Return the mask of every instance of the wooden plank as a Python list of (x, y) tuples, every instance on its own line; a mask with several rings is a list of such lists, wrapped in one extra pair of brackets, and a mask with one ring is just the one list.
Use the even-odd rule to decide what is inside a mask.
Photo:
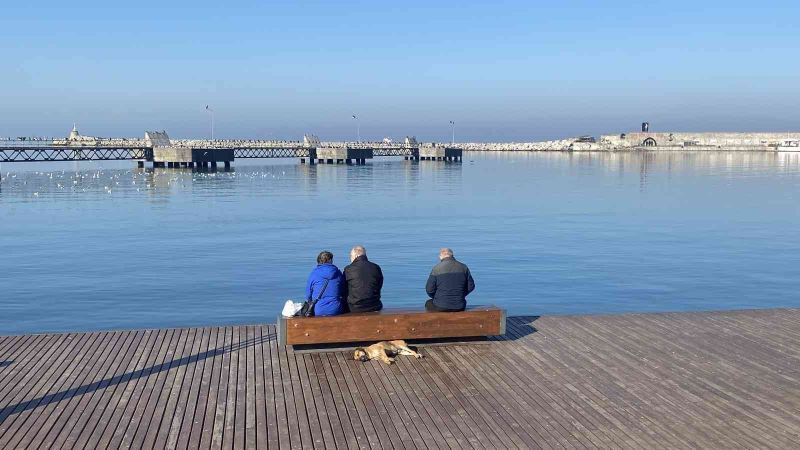
[(169, 349), (178, 335), (178, 330), (167, 330), (160, 338), (157, 347), (151, 354), (144, 369), (136, 374), (137, 382), (132, 386), (132, 390), (125, 393), (131, 395), (127, 400), (121, 417), (108, 444), (109, 447), (129, 447), (141, 421), (141, 417), (152, 392), (157, 377), (153, 376), (166, 360)]
[(214, 350), (206, 361), (206, 368), (203, 374), (203, 381), (199, 395), (197, 411), (192, 426), (187, 448), (191, 449), (202, 448), (210, 448), (213, 435), (213, 431), (216, 421), (216, 415), (220, 386), (227, 386), (227, 381), (222, 382), (222, 365), (228, 333), (227, 328), (219, 327), (215, 331), (216, 338)]
[(163, 361), (151, 372), (150, 379), (156, 378), (151, 386), (147, 401), (139, 414), (133, 417), (138, 417), (138, 426), (132, 434), (130, 448), (142, 448), (151, 446), (156, 437), (155, 434), (159, 431), (158, 426), (161, 420), (170, 392), (169, 388), (175, 375), (174, 365), (181, 363), (186, 345), (192, 331), (191, 329), (176, 329), (176, 335), (168, 349)]
[[(65, 376), (69, 376), (71, 372), (68, 367), (66, 372), (60, 369), (68, 366), (68, 361), (80, 355), (85, 354), (85, 348), (95, 344), (98, 335), (67, 336), (62, 334), (48, 350), (44, 350), (40, 358), (36, 358), (37, 355), (31, 355), (31, 360), (36, 360), (37, 364), (28, 367), (31, 374), (40, 374), (40, 376), (32, 379), (28, 377), (18, 378), (16, 387), (7, 392), (5, 407), (0, 411), (0, 443), (9, 442), (20, 437), (14, 433), (31, 413), (38, 408), (36, 414), (48, 414), (55, 406), (55, 402), (61, 398), (60, 393), (50, 396), (45, 393), (55, 385), (58, 390)], [(41, 428), (34, 431), (41, 434)]]
[[(67, 444), (68, 447), (83, 448), (87, 441), (94, 433), (95, 429), (102, 430), (99, 425), (104, 424), (104, 413), (109, 406), (120, 383), (129, 366), (137, 355), (136, 350), (139, 346), (140, 342), (147, 332), (140, 330), (133, 334), (125, 350), (120, 352), (122, 356), (113, 374), (108, 377), (98, 384), (98, 391), (101, 393), (93, 406), (89, 405), (82, 414), (78, 423), (70, 433)], [(37, 426), (30, 427), (37, 428)]]
[(395, 386), (386, 379), (383, 363), (376, 361), (368, 361), (361, 366), (367, 369), (369, 376), (369, 385), (374, 386), (372, 392), (376, 395), (382, 395), (388, 400), (386, 404), (390, 408), (390, 414), (392, 417), (392, 422), (400, 438), (402, 446), (408, 448), (417, 448), (422, 449), (427, 448), (425, 439), (420, 431), (420, 423), (415, 421), (416, 417), (416, 413), (412, 410), (407, 409), (406, 405), (400, 397), (398, 392), (399, 386)]
[(410, 311), (366, 313), (354, 313), (328, 317), (297, 317), (281, 319), (286, 345), (320, 344), (331, 343), (373, 341), (400, 339), (423, 339), (498, 335), (504, 333), (505, 319), (505, 311), (494, 307), (478, 307), (461, 312), (436, 312)]
[(325, 355), (321, 355), (320, 359), (327, 379), (331, 389), (333, 399), (341, 421), (346, 439), (350, 448), (369, 448), (369, 440), (361, 423), (357, 413), (346, 395), (344, 390), (345, 386), (340, 382), (339, 372), (334, 368), (334, 364), (339, 365), (331, 361), (329, 353)]
[(310, 420), (309, 416), (314, 414), (308, 411), (311, 408), (307, 402), (307, 396), (302, 387), (300, 370), (294, 355), (285, 353), (286, 357), (290, 383), (292, 387), (292, 393), (297, 412), (297, 418), (298, 426), (301, 431), (300, 440), (303, 448), (314, 448), (314, 442), (319, 436), (315, 436), (310, 426)]
[(105, 448), (120, 420), (132, 389), (139, 378), (137, 374), (142, 370), (151, 352), (158, 341), (159, 332), (152, 330), (145, 330), (143, 339), (137, 347), (131, 364), (117, 382), (116, 386), (107, 406), (107, 413), (100, 415), (94, 432), (86, 438), (86, 445), (82, 448)]
[[(381, 448), (404, 448), (403, 443), (411, 441), (406, 429), (393, 418), (397, 417), (392, 414), (393, 408), (380, 386), (375, 384), (372, 378), (368, 374), (364, 364), (354, 364), (345, 355), (346, 363), (353, 381), (353, 385), (364, 400), (370, 417), (381, 441)], [(400, 443), (395, 439), (400, 436)]]
[[(320, 385), (320, 395), (316, 398), (322, 400), (330, 428), (332, 432), (336, 448), (351, 448), (351, 444), (346, 436), (346, 427), (352, 428), (349, 423), (343, 424), (343, 419), (347, 418), (346, 412), (340, 412), (333, 398), (332, 388), (327, 378), (322, 360), (322, 355), (311, 355), (309, 360), (313, 369), (309, 374)], [(319, 409), (319, 402), (317, 406)]]
[(55, 335), (53, 336), (42, 336), (42, 339), (32, 342), (28, 348), (23, 349), (23, 353), (17, 357), (15, 362), (8, 371), (4, 373), (3, 385), (0, 391), (0, 404), (5, 408), (15, 403), (15, 396), (19, 394), (22, 389), (31, 387), (28, 380), (40, 378), (42, 373), (41, 367), (46, 364), (51, 363), (50, 358), (59, 353), (59, 347), (75, 337), (70, 335)]
[(308, 433), (309, 439), (303, 439), (303, 446), (306, 448), (325, 448), (324, 438), (316, 403), (308, 375), (308, 371), (305, 365), (305, 360), (302, 355), (293, 354), (289, 354), (289, 361), (294, 373), (296, 373), (296, 381), (293, 379), (296, 389), (299, 389), (302, 394), (305, 407), (306, 419), (308, 423)]
[[(119, 367), (139, 333), (132, 331), (112, 334), (114, 341), (106, 346), (111, 348), (110, 353), (104, 355), (106, 362), (88, 371), (97, 374), (92, 380), (84, 380), (84, 384), (76, 394), (80, 396), (80, 400), (77, 405), (73, 407), (74, 413), (66, 414), (67, 420), (63, 426), (60, 435), (55, 436), (53, 440), (65, 447), (72, 447), (82, 433), (88, 421), (91, 414), (95, 409), (100, 408), (100, 402)], [(30, 436), (19, 442), (18, 447), (27, 447), (30, 442)], [(27, 428), (39, 428), (36, 424)], [(70, 408), (67, 404), (65, 408), (69, 413)]]
[(308, 410), (309, 415), (315, 415), (320, 429), (321, 435), (317, 434), (312, 441), (315, 443), (321, 439), (323, 443), (324, 448), (335, 448), (336, 444), (330, 420), (329, 420), (324, 398), (321, 392), (321, 385), (315, 371), (314, 361), (310, 355), (296, 355), (297, 358), (302, 358), (304, 366), (306, 370), (305, 377), (308, 381), (308, 385), (311, 392), (311, 396), (312, 402), (307, 404), (314, 404), (313, 410)]
[(163, 410), (163, 412), (157, 420), (158, 414), (153, 418), (159, 422), (152, 421), (145, 437), (144, 447), (160, 448), (167, 448), (169, 440), (173, 442), (171, 446), (174, 447), (182, 420), (184, 410), (188, 405), (188, 395), (191, 385), (191, 376), (194, 372), (199, 349), (202, 344), (205, 330), (200, 328), (190, 328), (184, 345), (184, 349), (178, 360), (173, 362), (170, 371), (175, 373), (172, 380), (166, 380), (163, 390), (169, 394), (161, 397), (156, 405), (156, 412)]
[(267, 448), (272, 449), (279, 447), (278, 403), (276, 400), (274, 380), (273, 374), (272, 347), (277, 348), (277, 339), (274, 326), (265, 325), (261, 327), (261, 334), (263, 343), (261, 347), (261, 356), (263, 360), (262, 372), (265, 404), (265, 413), (267, 429)]
[[(452, 430), (453, 437), (458, 441), (458, 448), (492, 448), (491, 439), (495, 436), (475, 432), (481, 428), (468, 412), (456, 395), (452, 392), (449, 386), (439, 385), (430, 375), (431, 368), (430, 357), (417, 362), (416, 381), (424, 396), (438, 402), (439, 406), (435, 407), (436, 415), (440, 416), (445, 422), (444, 427)], [(485, 438), (486, 442), (481, 442), (481, 437)], [(425, 354), (424, 350), (418, 349), (421, 353)]]
[(87, 390), (92, 387), (93, 383), (96, 379), (99, 369), (103, 367), (114, 345), (119, 339), (121, 333), (96, 333), (97, 337), (88, 349), (84, 347), (78, 355), (79, 360), (78, 364), (70, 364), (66, 367), (73, 369), (65, 384), (61, 386), (55, 396), (47, 399), (54, 407), (45, 424), (36, 439), (41, 446), (48, 448), (59, 440), (59, 435), (70, 418), (72, 413), (79, 404)]
[(353, 359), (345, 359), (346, 354), (340, 353), (328, 355), (338, 366), (334, 370), (342, 375), (338, 380), (341, 387), (342, 385), (345, 398), (349, 399), (352, 404), (351, 417), (354, 411), (365, 430), (371, 448), (392, 448), (391, 439), (380, 420), (374, 420), (380, 415), (371, 399), (366, 398), (361, 394), (358, 383), (352, 374), (350, 367), (355, 365)]
[[(654, 435), (651, 430), (651, 424), (647, 424), (644, 430), (638, 428), (641, 419), (630, 420), (625, 415), (620, 413), (620, 408), (613, 408), (609, 411), (603, 407), (612, 401), (596, 389), (593, 384), (585, 382), (586, 378), (601, 372), (602, 367), (586, 363), (586, 359), (570, 358), (568, 354), (559, 353), (559, 357), (563, 359), (571, 377), (564, 380), (563, 386), (575, 394), (576, 390), (581, 402), (592, 408), (605, 421), (596, 426), (598, 430), (611, 434), (611, 438), (619, 445), (652, 448), (663, 448), (662, 439), (644, 440), (639, 439), (638, 433), (626, 433), (627, 428), (637, 428), (637, 432), (645, 433), (650, 436)], [(525, 347), (508, 343), (505, 347), (516, 357), (508, 358), (503, 362), (512, 372), (521, 374), (520, 383), (529, 387), (526, 391), (537, 404), (543, 405), (539, 392), (543, 392), (551, 387), (542, 387), (538, 381), (538, 377), (532, 376), (535, 372), (537, 367), (549, 367), (548, 362), (539, 358), (536, 353)], [(508, 328), (509, 334), (515, 337), (522, 337), (522, 332), (518, 331), (517, 324), (509, 321)], [(539, 352), (543, 355), (549, 355), (545, 346), (539, 346)], [(551, 340), (547, 346), (560, 344), (562, 340)], [(617, 402), (625, 397), (615, 395), (614, 397)], [(581, 385), (581, 389), (574, 388), (572, 384)], [(617, 390), (613, 393), (619, 394)], [(681, 443), (678, 447), (685, 445)]]
[[(288, 427), (287, 408), (281, 376), (277, 339), (269, 340), (269, 357), (271, 373), (269, 377), (272, 381), (272, 397), (274, 402), (276, 414), (276, 424), (277, 436), (275, 441), (270, 441), (270, 449), (275, 445), (279, 446), (276, 448), (290, 448), (290, 431)], [(275, 333), (275, 327), (269, 326), (270, 334)], [(265, 371), (265, 377), (267, 376)]]
[(238, 379), (240, 354), (239, 350), (241, 342), (241, 327), (232, 327), (232, 333), (229, 362), (230, 366), (228, 378), (227, 396), (224, 408), (224, 424), (221, 444), (221, 448), (226, 449), (230, 449), (234, 448), (240, 429), (241, 423), (237, 423), (238, 403), (244, 403), (240, 401), (239, 378)]
[(415, 424), (418, 432), (425, 442), (438, 448), (452, 447), (455, 443), (451, 432), (443, 433), (446, 429), (439, 430), (437, 426), (438, 417), (429, 405), (423, 405), (424, 397), (414, 396), (413, 384), (407, 379), (401, 376), (403, 372), (400, 366), (402, 362), (388, 366), (373, 361), (369, 363), (382, 369), (386, 382), (397, 389), (398, 397), (409, 414), (411, 422)]
[[(602, 336), (603, 331), (591, 326), (592, 338), (611, 345), (610, 354), (602, 354), (607, 360), (605, 364), (609, 378), (618, 380), (619, 385), (625, 389), (626, 395), (635, 397), (643, 408), (639, 410), (642, 415), (649, 418), (652, 422), (661, 423), (668, 421), (675, 423), (681, 423), (684, 430), (692, 430), (692, 432), (669, 433), (670, 438), (683, 441), (684, 445), (697, 446), (700, 441), (713, 442), (715, 446), (726, 445), (732, 445), (727, 437), (723, 434), (717, 433), (709, 435), (702, 430), (697, 428), (696, 418), (679, 412), (681, 407), (677, 406), (682, 403), (684, 411), (691, 411), (695, 403), (691, 397), (675, 403), (668, 399), (681, 395), (684, 391), (671, 386), (662, 388), (659, 375), (649, 372), (647, 364), (632, 358), (630, 352), (622, 346), (622, 341), (616, 341), (624, 331), (621, 324), (614, 324), (604, 323), (602, 326), (617, 329), (617, 337), (613, 337), (613, 341), (604, 340)], [(573, 329), (579, 329), (581, 320), (577, 317), (573, 322)], [(666, 402), (670, 407), (666, 409), (657, 407), (659, 402)], [(655, 392), (661, 394), (661, 398), (655, 398), (650, 395)], [(640, 381), (647, 378), (653, 381), (646, 384)], [(649, 341), (655, 336), (648, 336)], [(712, 418), (706, 416), (706, 421)], [(646, 391), (645, 395), (638, 394)]]
[[(202, 381), (203, 371), (215, 333), (214, 328), (203, 328), (198, 330), (195, 340), (197, 347), (193, 348), (193, 353), (189, 360), (189, 366), (185, 372), (180, 396), (176, 403), (173, 417), (169, 426), (169, 431), (163, 448), (174, 449), (178, 447), (185, 448), (193, 423), (192, 423), (198, 403), (199, 393)], [(154, 447), (160, 448), (158, 441)]]
[(230, 327), (225, 327), (225, 335), (224, 348), (221, 361), (221, 368), (215, 406), (212, 417), (208, 417), (210, 433), (204, 430), (204, 436), (209, 436), (210, 442), (209, 447), (214, 448), (222, 448), (225, 425), (225, 418), (228, 401), (228, 395), (233, 396), (236, 394), (230, 392), (230, 387), (232, 348), (234, 330)]
[(247, 344), (245, 349), (246, 355), (246, 362), (244, 374), (244, 380), (246, 396), (245, 407), (245, 422), (244, 426), (245, 432), (244, 447), (252, 448), (256, 446), (257, 438), (257, 427), (259, 424), (257, 414), (258, 405), (256, 399), (256, 379), (255, 375), (256, 353), (255, 348), (260, 345), (255, 336), (255, 331), (253, 326), (245, 327)]
[[(763, 408), (758, 405), (764, 400), (771, 399), (775, 402), (780, 401), (767, 390), (760, 390), (761, 383), (752, 384), (748, 391), (760, 392), (758, 397), (748, 397), (747, 393), (705, 369), (695, 366), (685, 368), (692, 373), (690, 386), (699, 380), (696, 390), (704, 397), (704, 410), (712, 413), (720, 426), (731, 422), (731, 414), (741, 413), (750, 416), (752, 420), (740, 425), (744, 430), (752, 426), (751, 433), (742, 434), (739, 439), (754, 441), (754, 445), (768, 445), (768, 443), (758, 443), (758, 436), (771, 434), (778, 429), (773, 427), (774, 421), (790, 420), (796, 416), (790, 415), (780, 418), (780, 408)], [(707, 339), (696, 340), (691, 344), (703, 361), (717, 365), (721, 364), (718, 358), (722, 357), (724, 370), (732, 376), (738, 376), (738, 364), (728, 364), (724, 362), (733, 359), (738, 348), (728, 346), (727, 339), (717, 342), (714, 347), (707, 347)], [(665, 339), (655, 335), (651, 338), (665, 346), (672, 345), (680, 345), (684, 337), (678, 335)], [(767, 417), (761, 418), (749, 413), (754, 408)], [(747, 380), (746, 372), (741, 372), (742, 380)], [(651, 328), (661, 327), (659, 323), (652, 323)], [(729, 433), (718, 433), (729, 440)], [(763, 378), (766, 373), (763, 368), (759, 368)], [(792, 444), (800, 445), (796, 439)], [(776, 389), (773, 382), (771, 389)], [(649, 319), (641, 318), (642, 322)], [(634, 343), (639, 339), (634, 337)]]

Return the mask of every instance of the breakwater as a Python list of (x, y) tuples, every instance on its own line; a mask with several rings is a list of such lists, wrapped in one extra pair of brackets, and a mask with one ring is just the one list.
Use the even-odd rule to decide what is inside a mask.
[(588, 136), (546, 141), (497, 143), (483, 142), (458, 143), (453, 145), (466, 151), (614, 151), (643, 150), (742, 151), (800, 151), (796, 144), (800, 141), (800, 132), (777, 133), (763, 132), (707, 132), (697, 133), (675, 132), (635, 132), (603, 135), (598, 139)]

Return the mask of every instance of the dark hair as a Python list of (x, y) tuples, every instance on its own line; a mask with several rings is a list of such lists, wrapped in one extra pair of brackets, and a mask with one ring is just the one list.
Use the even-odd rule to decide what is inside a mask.
[(317, 262), (318, 264), (331, 263), (333, 260), (333, 255), (331, 252), (327, 251), (321, 251), (317, 258)]

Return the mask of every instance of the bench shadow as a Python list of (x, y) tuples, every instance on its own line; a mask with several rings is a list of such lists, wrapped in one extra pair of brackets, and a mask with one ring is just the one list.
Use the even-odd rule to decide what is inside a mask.
[[(67, 400), (123, 383), (157, 374), (164, 371), (218, 356), (277, 340), (277, 335), (273, 332), (257, 338), (245, 340), (233, 345), (219, 347), (203, 352), (198, 353), (122, 374), (91, 383), (6, 406), (0, 410), (0, 423), (4, 422), (10, 415), (15, 414)], [(7, 361), (2, 364), (10, 364), (14, 361)]]
[(9, 366), (15, 362), (10, 360), (8, 361), (0, 361), (0, 368), (4, 367)]
[(507, 318), (506, 327), (506, 333), (501, 336), (493, 337), (492, 340), (497, 341), (514, 341), (522, 339), (535, 333), (539, 330), (532, 324), (541, 317), (539, 316), (515, 316)]

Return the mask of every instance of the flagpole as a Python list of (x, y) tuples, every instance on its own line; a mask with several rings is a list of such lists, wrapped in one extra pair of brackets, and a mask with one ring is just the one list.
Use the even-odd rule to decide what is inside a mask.
[(360, 143), (360, 123), (356, 115), (353, 114), (352, 117), (355, 121), (356, 119), (357, 127), (357, 143)]
[(454, 145), (454, 134), (455, 122), (451, 120), (450, 122), (452, 131), (451, 145)]
[(206, 111), (208, 111), (210, 115), (211, 127), (211, 139), (213, 142), (214, 138), (214, 110), (207, 105), (206, 106)]

